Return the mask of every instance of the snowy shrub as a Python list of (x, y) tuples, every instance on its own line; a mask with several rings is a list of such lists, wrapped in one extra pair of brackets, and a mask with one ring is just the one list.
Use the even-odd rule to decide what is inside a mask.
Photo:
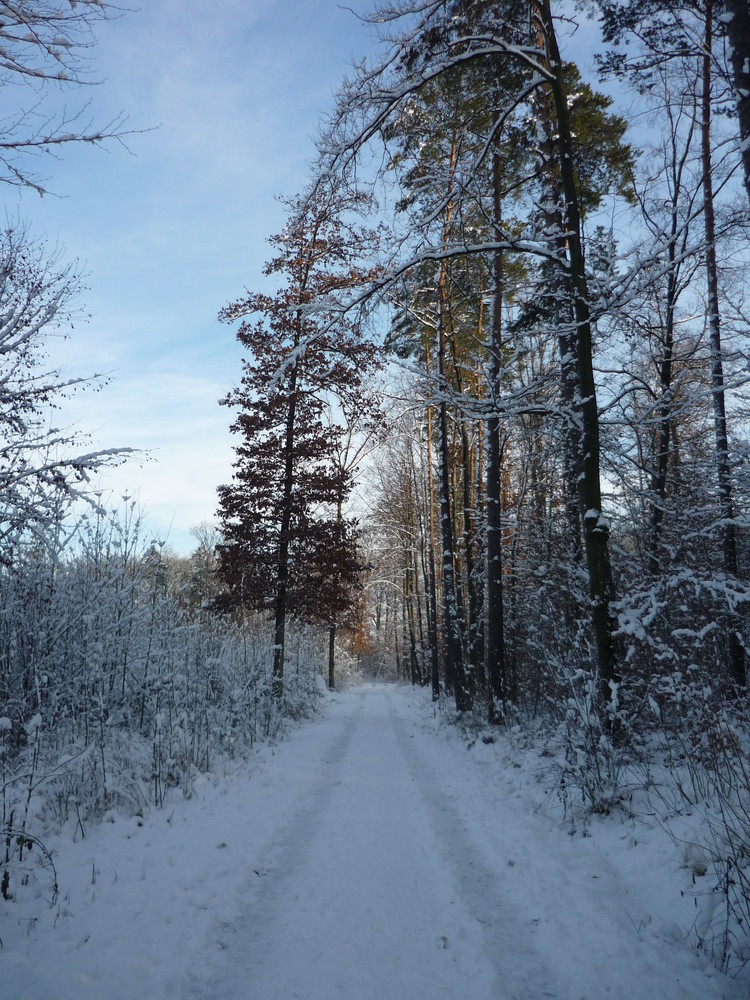
[[(623, 665), (633, 695), (642, 697), (644, 703), (677, 673), (688, 675), (693, 682), (700, 682), (717, 691), (729, 691), (728, 638), (732, 630), (744, 625), (750, 599), (750, 591), (737, 581), (728, 581), (724, 574), (683, 565), (643, 584), (642, 574), (635, 577), (632, 586), (623, 578), (622, 597), (614, 605), (620, 623), (615, 634), (621, 650)], [(669, 713), (673, 703), (678, 717), (682, 715), (681, 704), (666, 697), (659, 702), (662, 710)], [(740, 644), (747, 649), (747, 638), (739, 633)]]
[(85, 837), (89, 826), (113, 811), (131, 815), (162, 804), (175, 789), (188, 798), (195, 775), (253, 747), (256, 740), (279, 736), (286, 717), (301, 718), (312, 710), (321, 692), (317, 681), (327, 662), (327, 634), (289, 624), (287, 673), (282, 704), (272, 694), (273, 624), (259, 615), (239, 621), (211, 615), (193, 589), (188, 593), (171, 557), (160, 542), (144, 543), (136, 508), (126, 500), (123, 514), (84, 518), (71, 535), (61, 531), (43, 552), (36, 545), (0, 570), (0, 769), (2, 778), (1, 827), (4, 867), (0, 875), (6, 898), (31, 877), (29, 868), (49, 869), (40, 839), (48, 829), (68, 826), (74, 837)]
[(701, 822), (699, 829), (700, 843), (687, 845), (689, 850), (697, 848), (705, 859), (706, 889), (695, 889), (697, 916), (693, 931), (696, 946), (708, 954), (722, 971), (737, 972), (750, 958), (750, 780), (748, 718), (735, 707), (702, 704), (699, 699), (690, 713), (691, 723), (678, 738), (673, 733), (671, 739), (670, 774), (683, 799), (691, 798)]
[(698, 914), (693, 932), (697, 948), (707, 953), (722, 972), (737, 973), (750, 958), (750, 796), (749, 773), (746, 759), (735, 758), (732, 770), (738, 784), (728, 786), (726, 773), (714, 791), (714, 796), (704, 807), (706, 838), (706, 851), (709, 861), (706, 871), (707, 890), (695, 893)]
[(40, 808), (37, 792), (40, 782), (40, 769), (42, 750), (42, 718), (38, 713), (23, 727), (23, 748), (13, 766), (6, 761), (6, 738), (13, 729), (7, 716), (0, 719), (0, 733), (3, 745), (2, 821), (0, 825), (1, 848), (3, 853), (0, 880), (0, 893), (5, 900), (15, 898), (19, 887), (33, 882), (45, 886), (53, 902), (57, 892), (57, 876), (51, 856), (42, 842), (29, 830)]
[[(747, 753), (733, 756), (731, 763), (732, 784), (724, 780), (716, 788), (715, 808), (707, 819), (711, 840), (715, 890), (721, 892), (722, 910), (719, 936), (712, 925), (710, 946), (720, 968), (733, 972), (750, 960), (750, 772), (747, 761)], [(707, 935), (704, 934), (703, 947), (707, 945)]]
[(337, 690), (345, 690), (353, 685), (361, 682), (362, 676), (362, 666), (359, 658), (351, 653), (349, 643), (344, 644), (337, 642), (335, 648), (335, 684)]
[[(599, 711), (595, 676), (588, 670), (565, 671), (561, 666), (559, 674), (566, 674), (564, 717), (557, 727), (557, 740), (563, 746), (558, 784), (558, 792), (565, 813), (574, 828), (592, 813), (609, 813), (625, 794), (622, 784), (622, 775), (624, 751), (621, 735), (624, 724), (621, 712), (613, 719), (602, 719)], [(621, 739), (613, 738), (616, 731)]]
[(656, 729), (652, 736), (651, 755), (663, 761), (665, 778), (650, 785), (649, 792), (657, 816), (680, 850), (685, 867), (691, 872), (696, 914), (691, 936), (697, 949), (707, 954), (723, 972), (737, 973), (750, 957), (750, 799), (750, 720), (745, 707), (736, 701), (724, 701), (708, 684), (703, 672), (695, 666), (684, 673), (675, 671), (652, 686), (651, 709)]

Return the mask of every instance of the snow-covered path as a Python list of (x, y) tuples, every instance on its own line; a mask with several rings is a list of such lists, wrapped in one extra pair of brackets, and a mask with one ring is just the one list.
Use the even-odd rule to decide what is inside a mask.
[[(359, 690), (345, 699), (346, 713), (338, 716), (338, 729), (322, 760), (308, 762), (314, 774), (300, 770), (300, 783), (311, 785), (297, 812), (269, 846), (268, 862), (247, 888), (238, 916), (227, 926), (222, 958), (189, 986), (187, 997), (259, 997), (277, 1000), (299, 997), (356, 997), (362, 1000), (402, 997), (413, 1000), (464, 997), (470, 982), (472, 998), (501, 997), (504, 975), (518, 981), (518, 961), (508, 962), (494, 945), (507, 947), (506, 934), (498, 935), (501, 923), (514, 934), (515, 914), (501, 909), (498, 881), (482, 865), (462, 829), (457, 813), (439, 792), (415, 754), (414, 742), (393, 708), (394, 699), (386, 688)], [(559, 995), (542, 987), (543, 977), (532, 966), (509, 995), (528, 998)]]
[(23, 935), (14, 926), (18, 903), (0, 914), (2, 995), (25, 1000), (324, 1000), (486, 1000), (653, 1000), (710, 1000), (743, 996), (742, 990), (692, 953), (686, 939), (693, 904), (670, 885), (669, 898), (660, 901), (653, 890), (666, 885), (662, 864), (674, 851), (661, 832), (611, 821), (585, 838), (567, 836), (557, 819), (535, 810), (529, 774), (513, 768), (500, 747), (477, 745), (470, 753), (453, 729), (437, 724), (424, 691), (373, 685), (330, 698), (324, 716), (297, 729), (278, 747), (261, 749), (250, 767), (198, 786), (196, 798), (145, 819), (103, 825), (78, 844), (60, 840), (59, 872), (65, 900), (56, 914), (42, 914)]
[(703, 974), (687, 975), (692, 956), (686, 951), (665, 964), (663, 948), (641, 941), (622, 909), (627, 890), (612, 870), (605, 886), (596, 886), (600, 874), (585, 872), (592, 889), (581, 883), (580, 861), (558, 829), (550, 830), (512, 798), (498, 809), (459, 746), (451, 747), (418, 725), (403, 690), (371, 686), (344, 696), (329, 715), (330, 739), (319, 758), (313, 754), (295, 767), (301, 793), (296, 810), (263, 849), (264, 867), (253, 871), (231, 918), (225, 921), (211, 960), (190, 976), (184, 998), (317, 998), (503, 1000), (654, 997), (704, 1000), (713, 987)]

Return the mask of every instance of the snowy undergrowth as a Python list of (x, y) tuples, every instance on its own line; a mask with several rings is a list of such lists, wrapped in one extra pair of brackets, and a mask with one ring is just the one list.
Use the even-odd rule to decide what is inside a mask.
[[(403, 746), (415, 756), (414, 775), (392, 773), (394, 781), (414, 783), (414, 800), (425, 795), (442, 832), (461, 834), (452, 856), (465, 859), (458, 883), (480, 891), (480, 880), (462, 852), (470, 840), (474, 859), (518, 922), (512, 932), (554, 970), (559, 998), (612, 996), (648, 1000), (655, 995), (683, 1000), (734, 1000), (745, 995), (750, 981), (737, 949), (732, 980), (714, 966), (704, 927), (718, 926), (721, 898), (714, 890), (712, 843), (705, 820), (709, 798), (690, 808), (675, 783), (668, 757), (646, 769), (634, 759), (617, 768), (618, 790), (608, 811), (593, 812), (585, 790), (575, 790), (566, 756), (566, 730), (516, 725), (496, 731), (434, 707), (424, 689), (388, 688)], [(127, 818), (112, 811), (82, 839), (74, 817), (46, 843), (57, 867), (60, 892), (53, 908), (40, 887), (29, 885), (17, 899), (0, 904), (0, 932), (5, 983), (18, 1000), (99, 1000), (103, 983), (117, 1000), (167, 997), (189, 968), (204, 968), (210, 941), (216, 961), (253, 886), (270, 883), (279, 836), (299, 836), (299, 816), (308, 817), (312, 791), (332, 787), (322, 796), (338, 794), (348, 766), (339, 752), (345, 732), (353, 732), (349, 703), (362, 697), (356, 692), (324, 696), (317, 718), (292, 730), (285, 741), (257, 744), (247, 759), (224, 757), (210, 773), (195, 775), (190, 801), (175, 786), (163, 808)], [(320, 924), (322, 955), (345, 928)], [(309, 821), (340, 826), (342, 816), (334, 809), (327, 821), (316, 810)], [(323, 885), (338, 878), (335, 865), (317, 874)], [(281, 907), (285, 898), (268, 889), (267, 896)], [(382, 815), (379, 836), (386, 837), (388, 815)], [(434, 856), (431, 863), (441, 871), (447, 860)], [(355, 832), (362, 823), (354, 814), (348, 820)], [(568, 769), (567, 790), (561, 793), (561, 777)], [(457, 939), (450, 926), (446, 933), (453, 947)], [(415, 811), (415, 821), (422, 830), (425, 819)], [(347, 883), (347, 899), (358, 887)]]
[(197, 782), (205, 781), (207, 775), (225, 774), (239, 766), (260, 742), (279, 739), (291, 721), (312, 715), (325, 685), (320, 677), (323, 655), (315, 656), (317, 643), (303, 631), (298, 636), (293, 629), (289, 647), (297, 653), (289, 662), (282, 703), (272, 696), (271, 641), (260, 627), (248, 635), (241, 630), (223, 635), (218, 653), (205, 670), (193, 644), (175, 653), (169, 685), (155, 695), (156, 710), (150, 711), (142, 731), (122, 713), (101, 714), (100, 723), (89, 728), (54, 726), (54, 709), (45, 705), (22, 727), (5, 717), (0, 718), (0, 896), (9, 906), (8, 913), (45, 903), (53, 908), (66, 888), (56, 869), (57, 843), (84, 841), (104, 821), (143, 819), (153, 810), (162, 811), (193, 796)]
[(734, 974), (744, 971), (750, 961), (750, 779), (748, 726), (745, 713), (739, 709), (706, 706), (700, 714), (693, 712), (693, 724), (672, 730), (665, 726), (659, 735), (657, 759), (661, 765), (649, 784), (650, 799), (661, 809), (662, 822), (680, 851), (694, 883), (692, 894), (697, 911), (693, 934), (695, 946), (710, 955), (719, 968)]
[(747, 721), (720, 709), (691, 706), (691, 725), (663, 726), (645, 735), (631, 732), (619, 747), (578, 700), (572, 698), (566, 717), (556, 725), (535, 721), (518, 721), (501, 730), (487, 728), (480, 716), (457, 718), (449, 707), (431, 715), (431, 725), (460, 735), (480, 767), (500, 775), (501, 781), (572, 838), (602, 847), (649, 906), (643, 911), (629, 916), (639, 933), (651, 933), (686, 943), (740, 983), (750, 987), (750, 773)]
[[(199, 949), (225, 911), (252, 858), (251, 876), (264, 877), (261, 847), (299, 806), (293, 776), (315, 765), (307, 743), (317, 749), (315, 716), (325, 713), (324, 687), (316, 674), (314, 709), (279, 718), (272, 735), (214, 758), (212, 770), (193, 773), (188, 794), (178, 783), (167, 790), (162, 808), (145, 806), (131, 814), (111, 808), (99, 822), (85, 826), (85, 837), (74, 814), (59, 828), (45, 828), (45, 850), (54, 862), (57, 888), (53, 896), (38, 863), (28, 878), (15, 882), (17, 890), (10, 899), (0, 899), (0, 961), (3, 967), (3, 991), (20, 1000), (99, 1000), (105, 994), (117, 1000), (164, 1000), (189, 963), (201, 961)], [(288, 679), (288, 700), (295, 699), (294, 664)]]
[(317, 679), (326, 662), (327, 642), (321, 631), (290, 622), (283, 704), (273, 694), (273, 625), (260, 615), (220, 616), (211, 613), (211, 549), (207, 566), (197, 558), (175, 562), (162, 541), (148, 540), (135, 502), (125, 497), (123, 511), (87, 513), (71, 529), (61, 525), (41, 544), (20, 545), (13, 559), (0, 564), (0, 898), (19, 904), (37, 889), (54, 902), (59, 884), (48, 839), (65, 827), (82, 840), (107, 816), (143, 817), (150, 808), (166, 808), (176, 795), (190, 797), (196, 777), (250, 751), (257, 741), (274, 737), (287, 720), (310, 712), (318, 695)]

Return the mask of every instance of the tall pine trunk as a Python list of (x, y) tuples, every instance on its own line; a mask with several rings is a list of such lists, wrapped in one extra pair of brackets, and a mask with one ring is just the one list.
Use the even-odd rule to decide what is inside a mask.
[[(500, 417), (498, 411), (501, 390), (503, 341), (502, 318), (504, 264), (502, 251), (496, 250), (493, 260), (493, 302), (490, 341), (490, 397), (491, 414), (487, 423), (486, 501), (487, 520), (486, 563), (487, 587), (486, 622), (487, 643), (486, 660), (489, 689), (489, 717), (491, 724), (503, 721), (506, 696), (506, 680), (503, 597), (503, 557)], [(500, 154), (495, 150), (492, 162), (493, 184), (493, 220), (496, 230), (500, 229), (502, 212), (501, 195)]]
[(456, 706), (459, 713), (472, 708), (471, 692), (462, 657), (461, 626), (457, 603), (454, 566), (455, 551), (453, 525), (451, 509), (451, 491), (449, 461), (450, 453), (446, 397), (447, 383), (445, 375), (446, 359), (445, 301), (446, 297), (446, 265), (444, 260), (440, 265), (440, 275), (438, 285), (439, 307), (438, 332), (438, 388), (439, 392), (438, 415), (439, 481), (443, 580), (444, 624), (444, 636), (446, 660), (446, 674), (453, 686)]
[[(703, 59), (703, 75), (701, 129), (701, 138), (706, 249), (705, 256), (708, 305), (708, 321), (715, 436), (715, 444), (724, 570), (728, 577), (736, 577), (738, 572), (737, 547), (726, 416), (716, 253), (713, 184), (711, 154), (711, 67), (712, 31), (712, 3), (708, 0), (706, 12), (705, 41)], [(729, 621), (728, 651), (730, 675), (737, 688), (744, 689), (746, 681), (745, 653), (738, 634), (740, 624), (732, 614)]]
[(588, 577), (592, 625), (600, 698), (605, 707), (612, 701), (614, 688), (619, 682), (613, 639), (614, 623), (611, 607), (612, 581), (609, 553), (609, 529), (603, 515), (601, 498), (599, 420), (593, 366), (592, 328), (582, 243), (579, 200), (574, 169), (575, 157), (563, 66), (554, 29), (549, 0), (534, 3), (534, 13), (539, 17), (546, 44), (550, 75), (549, 84), (556, 115), (558, 134), (557, 147), (561, 189), (565, 205), (565, 231), (567, 238), (567, 266), (573, 299), (577, 377), (575, 405), (580, 422), (582, 467), (578, 482), (578, 493)]
[[(582, 454), (581, 429), (575, 405), (578, 379), (577, 345), (574, 327), (573, 305), (569, 277), (556, 268), (548, 276), (548, 287), (544, 290), (553, 300), (553, 313), (560, 364), (560, 396), (563, 431), (563, 476), (568, 555), (575, 566), (581, 562), (582, 554), (581, 519), (579, 509), (578, 484), (582, 471)], [(539, 151), (542, 163), (543, 207), (545, 228), (560, 258), (565, 259), (569, 250), (563, 208), (564, 199), (562, 193), (556, 151), (558, 131), (550, 105), (550, 94), (546, 89), (535, 98), (535, 112), (538, 122)], [(537, 40), (541, 47), (544, 43), (544, 36), (541, 32)]]
[(477, 586), (475, 526), (473, 515), (474, 501), (472, 493), (473, 487), (473, 455), (465, 419), (461, 419), (461, 443), (463, 474), (463, 494), (462, 498), (463, 516), (463, 544), (465, 556), (467, 586), (469, 661), (474, 686), (480, 681), (483, 673), (483, 646), (480, 642), (481, 636), (479, 622), (481, 605)]
[[(429, 598), (428, 633), (430, 648), (430, 673), (432, 697), (433, 701), (439, 700), (440, 692), (439, 650), (438, 643), (436, 567), (435, 552), (435, 526), (432, 442), (432, 417), (433, 409), (431, 405), (427, 408), (427, 449), (429, 542), (428, 546)], [(429, 355), (426, 363), (429, 377)]]

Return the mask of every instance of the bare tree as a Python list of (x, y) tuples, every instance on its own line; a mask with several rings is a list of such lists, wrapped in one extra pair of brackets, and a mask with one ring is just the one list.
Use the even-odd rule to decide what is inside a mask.
[(10, 226), (0, 233), (0, 561), (9, 560), (17, 542), (31, 533), (41, 538), (50, 524), (59, 522), (77, 499), (96, 502), (89, 479), (96, 471), (125, 457), (132, 449), (85, 451), (85, 437), (75, 430), (58, 429), (53, 422), (57, 405), (64, 396), (88, 386), (102, 385), (102, 376), (68, 377), (45, 364), (44, 343), (51, 334), (60, 334), (71, 320), (81, 279), (74, 267), (61, 263), (60, 254), (40, 242), (33, 242), (23, 226)]
[[(14, 186), (31, 187), (43, 195), (46, 183), (34, 167), (40, 156), (54, 154), (59, 147), (78, 142), (99, 144), (111, 139), (120, 140), (124, 137), (124, 117), (120, 112), (106, 123), (96, 124), (88, 118), (86, 102), (74, 109), (54, 107), (54, 93), (98, 83), (92, 72), (89, 55), (95, 44), (95, 28), (100, 22), (124, 14), (124, 9), (103, 0), (88, 0), (78, 3), (73, 0), (7, 0), (0, 3), (0, 81), (6, 100), (0, 131), (0, 181)], [(7, 110), (9, 94), (18, 94), (18, 105)]]

